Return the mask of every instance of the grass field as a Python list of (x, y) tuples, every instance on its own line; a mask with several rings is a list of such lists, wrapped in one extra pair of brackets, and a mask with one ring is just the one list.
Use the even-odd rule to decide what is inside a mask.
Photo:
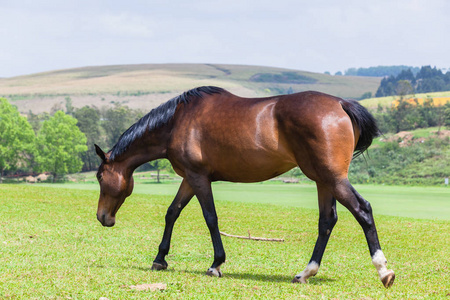
[[(417, 218), (450, 220), (450, 189), (442, 187), (421, 187), (399, 186), (361, 185), (355, 185), (356, 190), (372, 204), (376, 214)], [(243, 203), (253, 203), (268, 204), (311, 209), (317, 209), (317, 194), (315, 184), (287, 184), (266, 182), (253, 184), (213, 183), (214, 196), (216, 201), (229, 201)], [(137, 194), (167, 196), (172, 199), (179, 188), (179, 182), (159, 184), (141, 182), (140, 184), (136, 184), (133, 193)], [(69, 184), (44, 184), (45, 187), (95, 190), (99, 189), (97, 183), (81, 184)], [(339, 206), (339, 211), (345, 211), (345, 207)]]
[[(175, 185), (141, 184), (120, 210), (115, 228), (103, 228), (95, 218), (98, 193), (95, 186), (67, 185), (71, 189), (24, 185), (0, 185), (0, 299), (98, 299), (103, 296), (112, 299), (139, 299), (150, 298), (173, 299), (203, 299), (208, 298), (231, 299), (444, 299), (450, 297), (450, 259), (449, 220), (418, 219), (377, 215), (376, 219), (381, 242), (391, 267), (396, 271), (397, 277), (393, 287), (387, 291), (382, 285), (372, 265), (362, 231), (351, 215), (340, 209), (339, 220), (331, 237), (319, 274), (306, 285), (290, 284), (292, 277), (304, 268), (310, 257), (316, 237), (318, 210), (298, 206), (272, 205), (269, 197), (262, 196), (269, 193), (264, 184), (247, 189), (261, 194), (255, 204), (247, 195), (238, 196), (243, 190), (240, 185), (214, 185), (220, 229), (230, 234), (245, 235), (250, 231), (253, 236), (285, 238), (285, 243), (260, 242), (223, 237), (227, 257), (223, 278), (211, 278), (204, 275), (212, 260), (212, 245), (198, 204), (195, 200), (183, 212), (175, 228), (171, 251), (168, 257), (169, 270), (155, 273), (149, 268), (157, 251), (164, 224), (164, 214), (173, 197), (163, 195), (176, 189)], [(404, 191), (398, 187), (398, 193), (419, 194), (418, 199), (428, 195), (425, 199), (445, 198), (449, 190), (435, 188)], [(161, 291), (137, 291), (130, 287), (136, 284), (166, 283), (166, 288)], [(361, 194), (371, 192), (372, 203), (377, 206), (374, 186), (365, 191), (357, 186)], [(288, 197), (289, 192), (281, 190), (271, 196)], [(421, 211), (419, 200), (408, 203)], [(301, 196), (314, 195), (313, 186)], [(159, 189), (160, 195), (150, 195), (147, 191)], [(392, 195), (391, 202), (400, 197)], [(377, 187), (380, 194), (385, 187)]]
[[(10, 78), (0, 78), (0, 97), (4, 97), (12, 101), (22, 113), (27, 113), (31, 110), (35, 113), (48, 112), (54, 107), (65, 106), (65, 97), (70, 96), (74, 107), (81, 107), (85, 105), (93, 105), (100, 107), (119, 103), (146, 111), (189, 89), (204, 85), (214, 85), (222, 87), (240, 96), (247, 97), (261, 97), (286, 93), (291, 89), (295, 91), (316, 90), (338, 96), (357, 98), (367, 92), (375, 92), (382, 78), (367, 77), (333, 76), (317, 73), (261, 66), (201, 64), (143, 64), (135, 65), (98, 66), (54, 71)], [(259, 82), (250, 79), (254, 76), (260, 74), (279, 75), (287, 72), (293, 73), (308, 79), (304, 81), (292, 82)]]
[[(450, 91), (446, 91), (444, 92), (439, 92), (419, 94), (412, 95), (406, 96), (407, 99), (411, 99), (416, 98), (421, 99), (422, 103), (425, 98), (432, 98), (436, 99), (434, 104), (442, 105), (450, 101)], [(392, 102), (399, 99), (399, 96), (388, 96), (386, 97), (382, 97), (366, 99), (362, 100), (361, 103), (364, 106), (368, 108), (375, 109), (380, 105), (385, 107), (387, 106), (391, 106)]]

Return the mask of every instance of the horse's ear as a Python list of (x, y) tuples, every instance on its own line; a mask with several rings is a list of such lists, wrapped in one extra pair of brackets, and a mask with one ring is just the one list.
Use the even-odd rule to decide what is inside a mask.
[(94, 144), (97, 155), (101, 158), (103, 162), (106, 162), (106, 157), (104, 152), (98, 145)]

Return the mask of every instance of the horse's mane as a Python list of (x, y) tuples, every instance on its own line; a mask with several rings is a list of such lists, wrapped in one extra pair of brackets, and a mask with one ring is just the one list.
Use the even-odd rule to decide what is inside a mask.
[(189, 103), (192, 99), (201, 98), (206, 94), (210, 95), (213, 94), (225, 92), (222, 88), (211, 86), (205, 86), (192, 89), (168, 101), (153, 109), (147, 114), (135, 123), (122, 134), (117, 143), (112, 147), (109, 159), (113, 161), (127, 150), (132, 143), (137, 139), (143, 136), (146, 131), (151, 131), (159, 128), (169, 122), (175, 113), (178, 104), (183, 103)]

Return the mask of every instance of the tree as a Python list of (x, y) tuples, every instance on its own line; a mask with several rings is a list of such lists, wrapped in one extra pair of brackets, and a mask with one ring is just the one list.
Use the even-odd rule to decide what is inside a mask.
[(0, 182), (1, 184), (4, 171), (13, 170), (19, 167), (25, 167), (29, 161), (29, 155), (33, 152), (35, 144), (35, 133), (25, 117), (21, 117), (16, 107), (10, 104), (6, 99), (0, 97)]
[(79, 172), (83, 165), (80, 155), (87, 150), (86, 141), (86, 137), (76, 125), (77, 120), (61, 111), (57, 111), (52, 117), (44, 122), (41, 129), (38, 134), (38, 150), (39, 154), (36, 159), (39, 171), (49, 171), (53, 176), (53, 182), (57, 178), (66, 174), (71, 173)]
[(40, 129), (42, 125), (43, 121), (49, 119), (50, 115), (50, 114), (46, 112), (39, 114), (35, 114), (30, 110), (27, 115), (28, 122), (29, 122), (33, 129), (35, 133), (39, 132)]
[(160, 183), (160, 171), (164, 169), (168, 170), (169, 171), (173, 171), (172, 169), (172, 165), (171, 165), (169, 160), (165, 159), (160, 159), (150, 162), (149, 163), (152, 168), (153, 169), (157, 171), (157, 183)]
[[(450, 72), (443, 74), (441, 70), (427, 66), (423, 66), (415, 77), (414, 75), (414, 71), (408, 70), (404, 70), (396, 76), (391, 75), (391, 76), (383, 78), (377, 91), (375, 96), (379, 97), (395, 95), (402, 95), (399, 93), (405, 92), (405, 88), (409, 91), (420, 93), (443, 91), (450, 89)], [(410, 87), (406, 86), (405, 82), (410, 82)]]
[(72, 99), (68, 96), (66, 97), (65, 98), (65, 104), (66, 110), (66, 114), (71, 115), (73, 115), (74, 111), (74, 108), (72, 104)]
[(99, 138), (101, 136), (100, 129), (100, 114), (98, 109), (91, 107), (85, 106), (80, 109), (78, 109), (73, 112), (73, 116), (78, 120), (77, 126), (86, 136), (87, 140), (87, 144), (88, 150), (82, 154), (82, 158), (84, 165), (82, 170), (92, 170), (97, 167), (99, 162), (98, 157), (95, 152), (94, 143), (100, 143)]
[(104, 128), (106, 137), (106, 143), (110, 148), (115, 145), (118, 140), (124, 131), (141, 117), (137, 111), (132, 110), (126, 106), (118, 104), (111, 108), (107, 109), (104, 111), (102, 111), (102, 119), (103, 117), (102, 127)]
[(414, 92), (414, 89), (411, 84), (410, 81), (406, 80), (400, 80), (397, 82), (396, 89), (396, 94), (403, 98), (405, 96)]

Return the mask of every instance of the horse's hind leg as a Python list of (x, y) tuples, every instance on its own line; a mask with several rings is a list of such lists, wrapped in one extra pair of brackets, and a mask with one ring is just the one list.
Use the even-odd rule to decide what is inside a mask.
[(306, 283), (308, 278), (315, 275), (318, 271), (326, 246), (333, 228), (337, 221), (336, 200), (327, 188), (323, 185), (317, 184), (320, 216), (319, 219), (318, 232), (318, 236), (312, 256), (306, 268), (299, 274), (295, 276), (292, 282), (296, 283), (297, 282)]
[(344, 179), (335, 184), (333, 191), (333, 193), (339, 202), (343, 205), (352, 213), (363, 229), (369, 248), (373, 263), (377, 270), (380, 278), (385, 287), (389, 287), (394, 283), (395, 275), (393, 271), (387, 269), (387, 261), (381, 249), (374, 220), (370, 203), (365, 200), (353, 187), (349, 182), (348, 179)]
[(186, 180), (183, 180), (178, 191), (176, 196), (172, 203), (169, 207), (166, 214), (165, 219), (166, 223), (162, 240), (159, 246), (159, 250), (157, 255), (154, 261), (152, 266), (152, 270), (158, 270), (167, 269), (168, 264), (165, 260), (165, 256), (168, 254), (170, 247), (170, 242), (174, 225), (181, 212), (185, 206), (189, 203), (194, 194), (191, 187), (189, 185)]

